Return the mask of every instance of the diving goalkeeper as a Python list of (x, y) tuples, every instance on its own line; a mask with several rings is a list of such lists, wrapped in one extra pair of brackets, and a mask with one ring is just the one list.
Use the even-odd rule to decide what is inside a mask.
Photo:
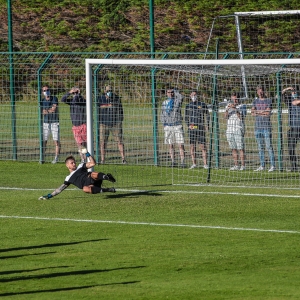
[(51, 193), (47, 195), (39, 197), (39, 200), (46, 200), (51, 198), (59, 194), (64, 190), (71, 184), (72, 184), (83, 190), (83, 192), (91, 194), (95, 194), (105, 192), (115, 192), (115, 188), (102, 188), (101, 186), (103, 180), (107, 180), (114, 183), (116, 181), (114, 177), (110, 174), (106, 174), (99, 172), (89, 172), (88, 169), (96, 165), (96, 163), (94, 159), (86, 149), (81, 149), (82, 153), (86, 155), (87, 158), (89, 158), (89, 162), (79, 164), (77, 168), (76, 163), (74, 156), (68, 156), (65, 161), (66, 166), (70, 173), (65, 179), (64, 183), (60, 187), (56, 189)]

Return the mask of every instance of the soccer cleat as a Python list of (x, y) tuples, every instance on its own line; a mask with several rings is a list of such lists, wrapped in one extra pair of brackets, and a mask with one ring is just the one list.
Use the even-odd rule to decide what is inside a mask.
[(182, 168), (186, 168), (186, 167), (185, 163), (181, 163), (180, 166)]
[(170, 167), (172, 168), (177, 166), (176, 162), (172, 161)]
[(268, 171), (268, 172), (272, 172), (276, 170), (275, 166), (271, 166), (271, 167)]
[(194, 164), (188, 169), (193, 169), (197, 167), (197, 166), (198, 165)]
[(239, 170), (242, 171), (244, 171), (246, 169), (245, 166), (241, 166)]
[(115, 178), (109, 173), (107, 175), (106, 173), (107, 180), (114, 183), (115, 182), (116, 182)]
[(124, 158), (122, 161), (122, 164), (127, 164), (127, 162)]
[(235, 171), (239, 170), (239, 167), (238, 166), (234, 166), (230, 168), (231, 171)]
[(260, 167), (253, 171), (255, 171), (255, 172), (259, 171), (263, 171), (264, 169), (263, 165), (262, 167), (261, 165)]
[(37, 199), (39, 200), (48, 200), (48, 198), (44, 196), (42, 196)]
[(204, 165), (203, 168), (205, 169), (209, 169), (209, 166), (208, 165)]

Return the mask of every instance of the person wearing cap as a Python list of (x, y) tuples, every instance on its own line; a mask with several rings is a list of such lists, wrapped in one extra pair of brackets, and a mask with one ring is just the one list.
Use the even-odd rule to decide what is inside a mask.
[(104, 88), (104, 93), (97, 98), (98, 112), (98, 117), (100, 129), (100, 142), (101, 160), (101, 164), (105, 164), (107, 144), (110, 132), (114, 139), (117, 143), (121, 158), (122, 164), (126, 164), (125, 153), (123, 139), (123, 133), (122, 124), (124, 115), (123, 108), (120, 97), (115, 93), (113, 92), (112, 87), (108, 85)]
[(175, 153), (174, 144), (178, 144), (181, 163), (180, 164), (181, 167), (185, 167), (185, 163), (184, 161), (185, 157), (184, 140), (184, 136), (182, 122), (182, 118), (181, 109), (183, 100), (183, 96), (175, 89), (171, 88), (167, 90), (167, 99), (163, 101), (161, 108), (161, 113), (160, 120), (164, 127), (164, 143), (169, 146), (169, 153), (171, 160), (171, 167), (176, 166)]
[(256, 90), (258, 97), (253, 101), (251, 111), (251, 115), (255, 117), (255, 138), (257, 142), (258, 146), (259, 153), (260, 165), (255, 171), (260, 172), (265, 170), (265, 147), (267, 148), (269, 155), (270, 162), (271, 166), (267, 172), (272, 172), (276, 170), (275, 163), (275, 159), (274, 152), (272, 144), (272, 126), (271, 121), (272, 103), (272, 99), (268, 98), (263, 87), (258, 86)]
[(70, 116), (72, 124), (72, 129), (75, 141), (77, 145), (79, 154), (83, 163), (85, 160), (85, 155), (81, 151), (82, 148), (86, 148), (87, 144), (87, 138), (86, 115), (86, 101), (84, 97), (80, 93), (80, 89), (77, 87), (72, 87), (71, 90), (64, 95), (61, 100), (64, 103), (68, 104), (70, 107)]
[(46, 85), (42, 87), (42, 90), (44, 97), (41, 102), (41, 106), (43, 118), (43, 147), (45, 152), (50, 131), (51, 131), (52, 137), (55, 144), (55, 156), (52, 162), (54, 164), (58, 162), (59, 155), (60, 151), (60, 138), (59, 121), (58, 104), (58, 100), (56, 96), (51, 95), (49, 86)]
[(289, 158), (291, 164), (291, 168), (287, 170), (293, 172), (298, 172), (297, 160), (296, 149), (297, 143), (300, 138), (300, 96), (299, 92), (296, 87), (291, 86), (282, 90), (283, 100), (288, 107), (288, 125), (289, 127), (287, 133), (288, 146)]

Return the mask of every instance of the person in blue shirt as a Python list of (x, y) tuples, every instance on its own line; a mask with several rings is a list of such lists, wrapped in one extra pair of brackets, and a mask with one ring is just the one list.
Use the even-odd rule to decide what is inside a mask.
[(265, 170), (265, 145), (268, 151), (271, 166), (268, 172), (272, 172), (275, 171), (275, 159), (274, 152), (272, 144), (272, 127), (271, 120), (272, 104), (272, 100), (267, 97), (263, 87), (258, 86), (256, 91), (257, 91), (258, 98), (255, 99), (252, 104), (251, 115), (255, 117), (255, 136), (258, 146), (259, 153), (260, 165), (255, 171), (259, 172)]
[(72, 87), (70, 91), (63, 96), (61, 100), (64, 103), (68, 104), (70, 107), (70, 116), (72, 124), (72, 129), (75, 141), (77, 145), (79, 154), (83, 163), (85, 160), (85, 156), (81, 152), (82, 147), (86, 148), (87, 144), (87, 138), (86, 115), (86, 101), (84, 97), (80, 93), (80, 89), (77, 87)]
[(115, 93), (113, 91), (111, 86), (106, 86), (103, 94), (99, 96), (97, 100), (99, 121), (100, 127), (100, 140), (101, 160), (101, 164), (105, 164), (106, 150), (110, 132), (117, 143), (120, 154), (122, 160), (122, 164), (126, 164), (125, 153), (123, 139), (123, 131), (122, 124), (124, 116), (123, 108), (120, 97)]
[(58, 104), (58, 100), (56, 96), (51, 95), (50, 88), (46, 85), (42, 87), (43, 97), (41, 104), (43, 119), (43, 144), (44, 152), (46, 151), (47, 141), (48, 141), (49, 133), (51, 132), (53, 140), (55, 144), (55, 156), (52, 162), (54, 164), (58, 162), (60, 150), (60, 138), (59, 119)]
[[(287, 171), (298, 172), (296, 149), (297, 143), (300, 138), (300, 94), (299, 90), (295, 87), (291, 86), (283, 89), (282, 93), (283, 97), (283, 101), (285, 102), (288, 107), (288, 124), (289, 128), (287, 132), (289, 159), (291, 164), (291, 168)], [(286, 92), (290, 92), (289, 94)]]
[(190, 95), (191, 102), (186, 105), (185, 112), (185, 121), (187, 125), (188, 129), (189, 142), (190, 146), (190, 152), (192, 160), (192, 165), (189, 169), (193, 169), (197, 167), (196, 160), (196, 144), (199, 144), (202, 152), (203, 166), (206, 169), (208, 169), (207, 160), (206, 135), (209, 130), (210, 120), (210, 116), (208, 108), (205, 102), (201, 102), (198, 98), (197, 91), (192, 91)]

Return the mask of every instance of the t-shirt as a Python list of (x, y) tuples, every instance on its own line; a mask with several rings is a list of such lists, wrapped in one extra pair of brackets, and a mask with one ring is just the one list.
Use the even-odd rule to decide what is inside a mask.
[(45, 98), (42, 99), (42, 104), (41, 102), (42, 108), (47, 110), (51, 108), (55, 104), (57, 105), (56, 110), (52, 113), (47, 114), (43, 115), (44, 117), (44, 123), (57, 123), (59, 122), (58, 105), (58, 101), (57, 97), (53, 96), (50, 96), (50, 99), (48, 100)]
[[(244, 119), (246, 115), (247, 111), (246, 109), (246, 105), (242, 104), (236, 106), (236, 109), (232, 108), (229, 108), (228, 113), (227, 128), (226, 132), (229, 133), (233, 133), (241, 130), (244, 131)], [(239, 111), (240, 117), (239, 119), (238, 113)], [(225, 108), (228, 109), (228, 107)]]
[[(270, 130), (272, 128), (271, 119), (270, 121), (271, 116), (271, 112), (270, 115), (266, 116), (255, 116), (255, 129), (266, 129)], [(254, 100), (252, 106), (253, 107), (258, 111), (266, 110), (269, 108), (271, 111), (272, 109), (272, 100), (267, 98), (268, 99), (260, 99), (258, 98)]]
[(82, 163), (78, 165), (77, 169), (69, 174), (65, 179), (64, 184), (68, 185), (72, 184), (76, 186), (81, 189), (85, 186), (86, 179), (88, 178), (88, 170), (85, 163)]
[[(208, 107), (207, 107), (206, 103), (200, 101), (196, 101), (194, 102), (190, 102), (190, 103), (186, 105), (185, 112), (185, 121), (187, 124), (187, 126), (193, 125), (198, 126), (198, 128), (203, 130), (203, 127), (209, 125), (209, 119), (210, 119)], [(205, 115), (207, 119), (206, 125), (205, 122)]]

